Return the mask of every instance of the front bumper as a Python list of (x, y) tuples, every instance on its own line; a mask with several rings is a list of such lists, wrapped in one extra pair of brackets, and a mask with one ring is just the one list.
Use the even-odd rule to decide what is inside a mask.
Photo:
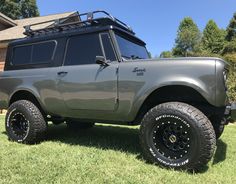
[(232, 104), (226, 107), (226, 111), (225, 114), (229, 116), (230, 121), (232, 122), (236, 121), (236, 103), (232, 103)]

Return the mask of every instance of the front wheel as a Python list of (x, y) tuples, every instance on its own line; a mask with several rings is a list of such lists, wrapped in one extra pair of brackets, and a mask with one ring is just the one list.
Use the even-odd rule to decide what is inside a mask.
[(216, 139), (213, 127), (211, 123), (203, 113), (194, 107), (184, 103), (176, 102), (169, 102), (157, 106), (148, 111), (141, 122), (140, 133), (140, 142), (146, 159), (151, 162), (165, 167), (177, 169), (190, 170), (197, 170), (208, 163), (208, 161), (212, 158), (216, 145)]
[(37, 143), (41, 141), (45, 138), (45, 134), (47, 129), (47, 123), (46, 123), (44, 118), (38, 107), (31, 102), (26, 100), (19, 100), (10, 105), (10, 106), (6, 115), (6, 120), (5, 122), (6, 130), (9, 140), (19, 142), (19, 143), (32, 144)]

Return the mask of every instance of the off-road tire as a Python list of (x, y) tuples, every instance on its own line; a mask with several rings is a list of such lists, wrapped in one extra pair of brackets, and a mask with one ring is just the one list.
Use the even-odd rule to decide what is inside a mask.
[(9, 140), (21, 143), (28, 144), (33, 144), (38, 143), (45, 139), (47, 127), (47, 124), (43, 116), (38, 107), (31, 102), (26, 100), (19, 100), (10, 105), (10, 106), (7, 112), (5, 120), (5, 126), (6, 130)]
[(82, 130), (89, 129), (93, 127), (94, 127), (95, 123), (83, 122), (70, 121), (66, 121), (66, 122), (68, 129), (73, 130)]
[[(216, 145), (216, 139), (214, 130), (212, 124), (204, 114), (193, 106), (184, 103), (176, 102), (171, 102), (167, 103), (164, 103), (157, 106), (148, 111), (141, 122), (140, 133), (140, 141), (144, 156), (148, 161), (165, 167), (183, 170), (193, 170), (197, 171), (207, 164), (212, 157), (214, 153)], [(166, 139), (166, 135), (168, 135), (168, 139)]]

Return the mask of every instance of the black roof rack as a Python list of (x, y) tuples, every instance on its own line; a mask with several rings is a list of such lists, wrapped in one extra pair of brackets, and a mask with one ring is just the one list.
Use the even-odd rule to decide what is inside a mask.
[[(135, 34), (134, 33), (131, 28), (126, 24), (118, 19), (114, 17), (105, 11), (97, 10), (99, 11), (96, 11), (80, 14), (78, 12), (74, 15), (69, 16), (64, 18), (52, 20), (24, 26), (25, 31), (24, 34), (28, 36), (32, 36), (58, 32), (68, 30), (84, 27), (88, 26), (99, 25), (114, 25), (123, 29), (133, 34)], [(41, 25), (43, 24), (47, 24), (49, 25), (45, 28), (37, 29), (33, 29), (32, 27)], [(106, 17), (102, 17), (94, 18), (95, 14), (104, 14), (105, 16)], [(87, 19), (83, 20), (83, 19), (86, 15)]]

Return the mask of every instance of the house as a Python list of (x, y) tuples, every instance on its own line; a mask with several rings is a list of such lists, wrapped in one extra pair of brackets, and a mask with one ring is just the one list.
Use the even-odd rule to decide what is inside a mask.
[[(23, 38), (26, 36), (23, 34), (24, 30), (24, 26), (37, 23), (42, 22), (53, 20), (55, 19), (66, 18), (68, 17), (68, 20), (70, 20), (70, 17), (77, 14), (77, 12), (70, 12), (66, 13), (56, 14), (44, 16), (39, 17), (29, 18), (17, 20), (13, 20), (5, 15), (1, 13), (0, 14), (0, 71), (3, 70), (4, 66), (8, 43), (16, 39)], [(51, 25), (51, 23), (46, 23), (35, 27), (35, 29), (45, 28)]]

